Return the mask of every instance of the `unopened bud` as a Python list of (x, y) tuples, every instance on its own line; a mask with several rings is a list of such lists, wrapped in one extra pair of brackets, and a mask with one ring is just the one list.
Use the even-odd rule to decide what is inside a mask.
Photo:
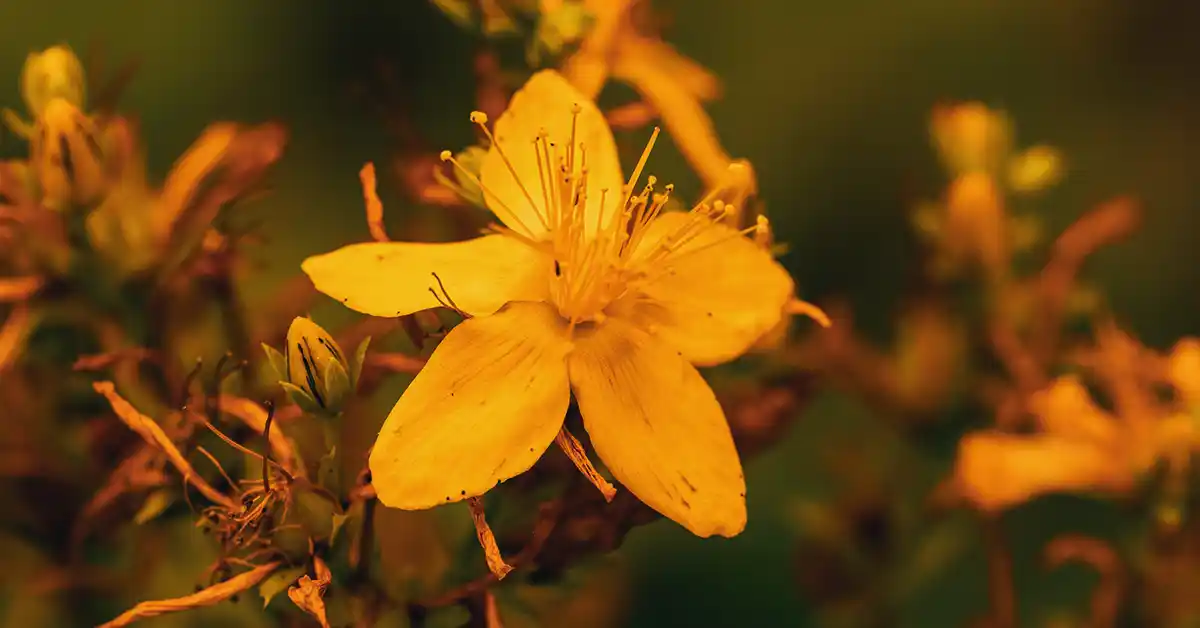
[(1011, 142), (1011, 126), (1006, 116), (977, 102), (936, 107), (931, 118), (931, 132), (934, 143), (946, 168), (955, 175), (976, 171), (997, 172), (1009, 153)]
[(280, 384), (288, 393), (291, 399), (306, 411), (326, 415), (336, 415), (356, 388), (369, 339), (364, 340), (359, 346), (353, 361), (348, 360), (337, 343), (325, 330), (310, 319), (298, 316), (290, 326), (287, 335), (285, 354), (264, 345), (269, 360), (280, 379)]
[(86, 95), (86, 80), (83, 65), (68, 45), (57, 45), (43, 51), (29, 54), (22, 69), (21, 80), (22, 95), (31, 114), (36, 118), (40, 117), (51, 102), (56, 99), (61, 99), (78, 108), (84, 108)]

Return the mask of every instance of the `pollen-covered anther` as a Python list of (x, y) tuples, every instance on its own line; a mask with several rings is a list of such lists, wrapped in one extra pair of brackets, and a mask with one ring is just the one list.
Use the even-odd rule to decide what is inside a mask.
[(472, 123), (477, 124), (487, 124), (488, 120), (487, 114), (481, 111), (474, 111), (470, 113), (469, 119)]
[(756, 218), (756, 222), (754, 230), (754, 240), (756, 244), (763, 248), (770, 248), (773, 240), (773, 236), (769, 221), (767, 217), (759, 214)]

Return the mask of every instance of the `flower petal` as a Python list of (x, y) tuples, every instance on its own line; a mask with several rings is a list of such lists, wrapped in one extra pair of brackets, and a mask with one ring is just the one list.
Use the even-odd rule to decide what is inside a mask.
[[(491, 235), (455, 243), (364, 243), (349, 245), (328, 253), (307, 258), (301, 267), (319, 290), (354, 310), (373, 316), (394, 317), (440, 306), (438, 296), (445, 300), (447, 294), (457, 307), (470, 314), (481, 315), (493, 313), (507, 302), (520, 300), (539, 301), (547, 294), (547, 279), (551, 274), (550, 258), (517, 239), (499, 235)], [(441, 280), (441, 287), (433, 273)]]
[(452, 329), (388, 415), (369, 459), (372, 481), (381, 501), (387, 506), (416, 510), (477, 496), (530, 468), (555, 438), (563, 421), (570, 397), (565, 356), (571, 346), (562, 321), (549, 306), (539, 303), (512, 303), (493, 315), (469, 319)]
[(1120, 439), (1117, 420), (1095, 404), (1083, 383), (1077, 375), (1065, 375), (1057, 378), (1048, 387), (1033, 394), (1029, 402), (1029, 408), (1046, 434), (1081, 440), (1087, 440), (1101, 445), (1115, 443)]
[(1027, 436), (985, 432), (966, 435), (960, 443), (955, 475), (964, 496), (983, 511), (1000, 511), (1045, 494), (1070, 491), (1119, 490), (1127, 486), (1132, 479), (1126, 468), (1114, 460), (1110, 451), (1090, 443), (1051, 436)]
[(745, 485), (742, 469), (725, 416), (711, 389), (692, 365), (663, 343), (623, 321), (613, 319), (589, 332), (581, 331), (568, 362), (572, 386), (593, 447), (615, 477), (642, 501), (699, 536), (736, 536), (746, 524)]
[[(650, 270), (655, 276), (640, 289), (642, 299), (626, 313), (636, 322), (682, 352), (683, 356), (700, 367), (717, 364), (737, 358), (777, 325), (782, 318), (785, 306), (794, 294), (794, 283), (786, 270), (765, 251), (727, 226), (715, 224), (709, 226), (662, 263), (668, 266), (666, 271)], [(664, 238), (675, 232), (690, 219), (684, 212), (663, 213), (650, 227), (639, 248), (648, 252)]]
[[(485, 196), (488, 206), (508, 227), (531, 236), (545, 234), (547, 213), (540, 172), (550, 173), (545, 165), (539, 171), (539, 160), (534, 141), (544, 129), (559, 158), (565, 159), (574, 128), (576, 146), (582, 143), (586, 161), (588, 182), (585, 224), (590, 231), (600, 220), (602, 190), (608, 190), (609, 217), (614, 217), (624, 183), (615, 142), (605, 118), (596, 106), (554, 70), (537, 72), (513, 97), (508, 108), (495, 123), (494, 132), (496, 143), (488, 150), (481, 167), (480, 179), (488, 192)], [(560, 164), (555, 159), (552, 166), (556, 172)], [(576, 162), (576, 173), (582, 164), (580, 157)], [(571, 113), (577, 105), (580, 113), (576, 116)]]

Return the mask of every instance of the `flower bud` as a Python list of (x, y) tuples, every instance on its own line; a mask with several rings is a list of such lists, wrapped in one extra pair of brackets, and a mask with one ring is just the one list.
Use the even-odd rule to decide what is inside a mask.
[(358, 348), (353, 362), (347, 360), (338, 344), (324, 329), (308, 318), (297, 317), (288, 329), (286, 353), (282, 353), (264, 344), (269, 361), (280, 379), (280, 385), (286, 390), (293, 401), (309, 412), (330, 415), (340, 412), (345, 401), (355, 389), (369, 340), (365, 339)]
[(958, 177), (951, 185), (948, 191), (946, 204), (947, 210), (945, 242), (960, 259), (974, 261), (989, 271), (999, 272), (1007, 267), (1009, 252), (1006, 218), (1001, 195), (993, 179), (985, 173), (976, 172)]
[(102, 147), (98, 140), (96, 127), (77, 107), (66, 99), (56, 98), (47, 104), (37, 119), (32, 143), (31, 162), (41, 191), (43, 204), (52, 209), (63, 209), (71, 204), (89, 205), (99, 200), (108, 186)]
[(1006, 116), (999, 112), (990, 109), (981, 103), (976, 102), (936, 107), (933, 113), (931, 123), (931, 134), (945, 166), (953, 174), (957, 175), (975, 171), (997, 172), (1009, 154), (1011, 142), (1011, 126)]
[(1030, 148), (1013, 158), (1009, 164), (1008, 171), (1008, 177), (1009, 185), (1013, 191), (1020, 193), (1029, 193), (1038, 191), (1054, 185), (1061, 179), (1063, 172), (1062, 156), (1057, 150), (1049, 146), (1039, 145)]
[(57, 45), (43, 51), (29, 54), (22, 69), (21, 82), (22, 95), (31, 114), (36, 118), (40, 118), (47, 107), (56, 99), (61, 99), (77, 108), (85, 107), (86, 89), (85, 72), (79, 59), (67, 45)]

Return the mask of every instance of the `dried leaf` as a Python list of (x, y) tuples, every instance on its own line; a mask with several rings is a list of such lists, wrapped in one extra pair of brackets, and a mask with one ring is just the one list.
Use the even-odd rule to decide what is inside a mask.
[(372, 238), (377, 242), (386, 242), (391, 241), (386, 232), (383, 217), (384, 208), (377, 194), (377, 184), (374, 164), (369, 162), (361, 168), (359, 175), (363, 192), (368, 226)]
[(297, 584), (288, 590), (288, 596), (296, 606), (318, 620), (322, 628), (329, 628), (323, 596), (327, 587), (333, 578), (326, 564), (319, 558), (314, 558), (314, 570), (318, 578), (314, 579), (306, 574), (301, 576)]
[(24, 277), (12, 277), (0, 279), (0, 302), (4, 302), (23, 301), (28, 299), (41, 288), (44, 283), (43, 277), (37, 276), (26, 276)]
[(158, 424), (150, 418), (140, 413), (127, 401), (118, 394), (112, 382), (101, 381), (93, 383), (94, 390), (106, 397), (117, 416), (148, 443), (165, 453), (168, 459), (184, 477), (185, 481), (189, 482), (208, 499), (232, 511), (237, 511), (241, 509), (237, 502), (214, 488), (198, 474)]
[(10, 312), (8, 317), (0, 328), (0, 374), (14, 362), (24, 346), (25, 342), (35, 326), (35, 318), (30, 307), (23, 303), (18, 303)]
[(280, 563), (272, 562), (243, 573), (191, 595), (169, 599), (143, 602), (112, 620), (97, 628), (118, 628), (129, 625), (139, 620), (179, 611), (215, 605), (255, 586), (276, 570)]
[(490, 571), (498, 580), (503, 578), (514, 569), (504, 560), (493, 533), (486, 521), (482, 499), (478, 497), (468, 498), (467, 501), (476, 531), (477, 537), (484, 551), (487, 564)]

